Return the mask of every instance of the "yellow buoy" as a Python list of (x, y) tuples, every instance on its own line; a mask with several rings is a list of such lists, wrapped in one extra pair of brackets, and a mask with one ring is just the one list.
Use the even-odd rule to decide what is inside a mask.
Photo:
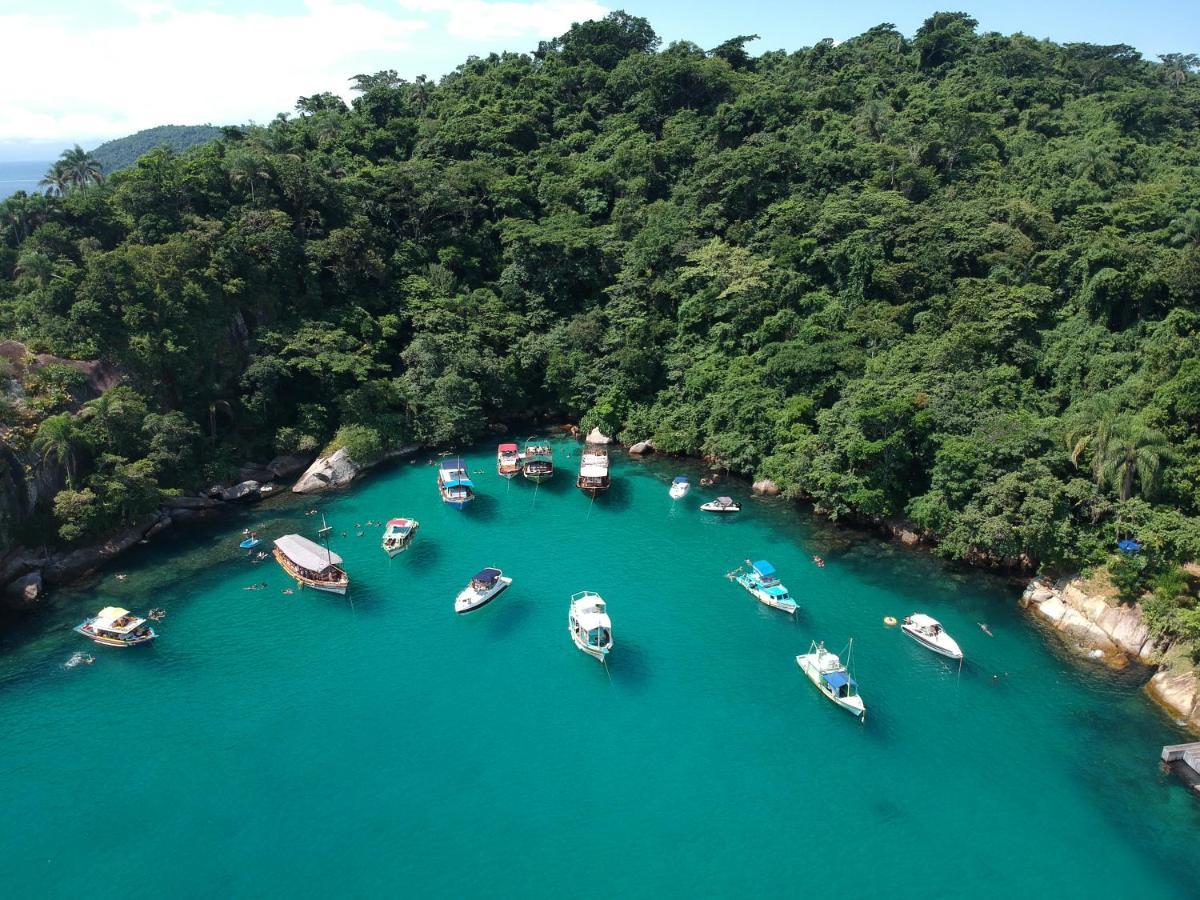
[(883, 621), (886, 626), (895, 626), (897, 623), (897, 619), (893, 616), (884, 616)]

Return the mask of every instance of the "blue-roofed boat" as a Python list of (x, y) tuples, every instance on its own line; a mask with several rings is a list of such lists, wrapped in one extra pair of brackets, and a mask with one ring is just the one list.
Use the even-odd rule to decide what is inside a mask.
[(444, 459), (439, 466), (438, 475), (438, 481), (439, 491), (444, 502), (460, 510), (464, 509), (474, 498), (474, 485), (461, 458)]
[(828, 651), (822, 643), (814, 641), (810, 647), (810, 652), (796, 657), (797, 664), (809, 679), (827, 699), (856, 716), (861, 720), (865, 719), (865, 705), (858, 691), (858, 686), (849, 670), (851, 640), (847, 652), (847, 660), (844, 665), (839, 656)]
[(766, 560), (751, 561), (747, 560), (744, 565), (726, 575), (730, 579), (737, 582), (763, 604), (792, 614), (796, 613), (797, 605), (787, 588), (779, 581), (775, 567)]
[(690, 489), (690, 482), (687, 476), (680, 475), (674, 478), (669, 491), (670, 495), (673, 500), (681, 499), (686, 496)]

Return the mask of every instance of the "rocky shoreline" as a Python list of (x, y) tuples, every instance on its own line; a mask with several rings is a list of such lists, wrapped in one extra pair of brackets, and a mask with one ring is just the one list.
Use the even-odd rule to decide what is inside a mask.
[(1111, 586), (1099, 579), (1089, 579), (1076, 575), (1053, 582), (1042, 577), (1031, 581), (1021, 596), (1020, 604), (1062, 638), (1070, 649), (1081, 656), (1094, 659), (1114, 668), (1124, 668), (1132, 662), (1154, 669), (1144, 688), (1149, 697), (1173, 719), (1194, 731), (1200, 732), (1200, 676), (1181, 649), (1152, 634), (1145, 623), (1140, 604), (1118, 604)]

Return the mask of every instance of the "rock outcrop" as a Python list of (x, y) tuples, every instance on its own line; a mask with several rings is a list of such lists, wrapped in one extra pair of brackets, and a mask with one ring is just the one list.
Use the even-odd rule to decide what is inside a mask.
[(768, 496), (776, 496), (780, 494), (781, 490), (777, 484), (771, 479), (761, 479), (753, 482), (752, 487), (752, 491), (757, 494)]
[(655, 448), (653, 441), (649, 440), (644, 440), (633, 444), (629, 448), (629, 453), (636, 455), (643, 455), (654, 452)]
[(414, 445), (386, 452), (381, 458), (362, 466), (352, 459), (346, 448), (341, 448), (326, 457), (320, 457), (313, 462), (292, 487), (293, 492), (303, 494), (313, 493), (348, 484), (362, 472), (385, 460), (411, 455), (420, 448)]
[(612, 438), (604, 434), (598, 427), (594, 427), (588, 434), (585, 441), (590, 444), (603, 445), (607, 445), (612, 442)]
[(36, 602), (42, 594), (43, 588), (43, 579), (41, 571), (34, 571), (16, 579), (7, 585), (5, 592), (9, 600), (14, 601), (18, 606), (30, 604)]
[(312, 454), (288, 454), (276, 456), (268, 463), (266, 468), (276, 480), (286, 480), (297, 476), (309, 466), (313, 459)]
[(1154, 674), (1145, 689), (1153, 700), (1165, 709), (1171, 716), (1195, 729), (1200, 731), (1200, 678), (1195, 670), (1187, 668), (1175, 671), (1165, 668)]
[(254, 480), (248, 480), (223, 489), (219, 492), (219, 496), (222, 501), (229, 502), (247, 501), (258, 498), (261, 483)]

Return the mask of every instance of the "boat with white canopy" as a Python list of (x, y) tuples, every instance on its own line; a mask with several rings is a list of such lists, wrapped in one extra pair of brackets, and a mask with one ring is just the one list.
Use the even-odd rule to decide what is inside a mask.
[(328, 592), (345, 595), (349, 584), (348, 574), (341, 568), (343, 561), (338, 554), (300, 535), (290, 533), (274, 541), (274, 556), (284, 570), (301, 585)]
[(414, 519), (400, 517), (391, 519), (387, 522), (380, 546), (391, 558), (405, 551), (411, 544), (419, 527), (419, 522)]
[(849, 670), (849, 648), (845, 665), (838, 655), (826, 650), (823, 643), (814, 641), (811, 645), (810, 652), (796, 657), (797, 664), (809, 679), (827, 699), (861, 719), (865, 719), (865, 705), (858, 693), (858, 687)]
[(461, 614), (473, 611), (487, 604), (513, 583), (511, 578), (503, 575), (500, 569), (488, 567), (482, 570), (474, 576), (468, 584), (457, 596), (455, 603), (455, 612)]
[(740, 512), (741, 506), (730, 497), (722, 496), (701, 505), (700, 510), (708, 512), (727, 513)]
[(577, 648), (589, 655), (603, 662), (612, 648), (613, 640), (610, 619), (606, 609), (606, 603), (600, 595), (591, 591), (582, 591), (572, 595), (569, 612), (569, 633)]
[(754, 561), (746, 560), (743, 566), (727, 574), (727, 577), (739, 584), (763, 604), (794, 615), (798, 607), (787, 588), (779, 581), (775, 567), (769, 562), (765, 560)]
[(128, 647), (146, 644), (154, 640), (158, 635), (145, 619), (134, 615), (125, 609), (116, 607), (105, 607), (95, 616), (86, 620), (73, 630), (98, 644), (116, 647)]
[(680, 475), (674, 478), (669, 490), (669, 494), (673, 500), (681, 499), (687, 495), (690, 490), (691, 485), (687, 476)]
[(904, 618), (900, 629), (917, 642), (934, 652), (952, 659), (960, 660), (964, 657), (958, 644), (944, 629), (936, 619), (921, 613), (915, 613)]
[(577, 478), (577, 487), (586, 492), (591, 493), (594, 498), (597, 493), (605, 491), (610, 487), (609, 460), (607, 450), (599, 447), (587, 446), (582, 453), (579, 474)]

